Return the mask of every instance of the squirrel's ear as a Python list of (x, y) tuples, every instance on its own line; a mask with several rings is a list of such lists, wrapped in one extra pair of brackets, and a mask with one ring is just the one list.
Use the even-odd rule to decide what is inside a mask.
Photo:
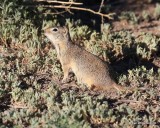
[(72, 40), (70, 38), (69, 29), (65, 26), (64, 28), (63, 26), (63, 31), (65, 38), (69, 39), (67, 40)]
[(65, 25), (63, 28), (64, 28), (63, 31), (64, 29), (63, 33), (65, 34), (68, 34), (68, 29)]

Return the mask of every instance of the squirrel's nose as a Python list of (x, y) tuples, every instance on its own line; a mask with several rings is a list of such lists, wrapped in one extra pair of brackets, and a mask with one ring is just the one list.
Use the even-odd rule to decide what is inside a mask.
[(47, 26), (41, 29), (43, 30), (41, 31), (45, 32), (50, 28)]

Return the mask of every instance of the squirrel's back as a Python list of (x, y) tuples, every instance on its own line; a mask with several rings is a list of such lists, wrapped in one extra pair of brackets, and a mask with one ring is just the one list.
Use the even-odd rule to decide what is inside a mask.
[(72, 70), (72, 71), (75, 75), (77, 78), (78, 82), (86, 84), (89, 88), (94, 89), (102, 89), (102, 90), (114, 88), (118, 90), (122, 90), (122, 87), (118, 86), (114, 81), (111, 76), (110, 72), (110, 68), (106, 63), (96, 56), (78, 46), (73, 44), (71, 40), (70, 39), (69, 33), (67, 28), (63, 27), (53, 27), (55, 28), (50, 28), (45, 30), (45, 34), (50, 40), (54, 45), (56, 49), (58, 56), (62, 65), (63, 73), (64, 71), (64, 76), (63, 80), (67, 79), (69, 71)]

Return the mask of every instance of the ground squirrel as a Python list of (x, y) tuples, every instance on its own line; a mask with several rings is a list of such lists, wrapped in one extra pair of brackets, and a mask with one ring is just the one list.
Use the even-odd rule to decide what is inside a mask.
[(80, 47), (72, 43), (72, 41), (71, 41), (68, 29), (65, 27), (54, 27), (52, 28), (48, 28), (44, 30), (44, 33), (47, 38), (52, 42), (55, 47), (57, 54), (58, 59), (59, 59), (62, 66), (62, 69), (64, 73), (64, 77), (62, 81), (63, 83), (67, 81), (70, 70), (71, 71), (74, 73), (77, 78), (78, 83), (81, 83), (86, 84), (89, 89), (96, 90), (105, 90), (116, 89), (120, 91), (125, 89), (124, 88), (116, 84), (110, 75), (110, 69), (108, 65), (106, 63), (96, 56), (87, 51)]

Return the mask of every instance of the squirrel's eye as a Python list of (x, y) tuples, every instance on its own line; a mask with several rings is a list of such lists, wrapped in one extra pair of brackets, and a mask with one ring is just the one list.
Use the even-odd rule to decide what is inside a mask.
[(59, 30), (57, 28), (53, 28), (52, 32), (53, 31), (55, 32)]

